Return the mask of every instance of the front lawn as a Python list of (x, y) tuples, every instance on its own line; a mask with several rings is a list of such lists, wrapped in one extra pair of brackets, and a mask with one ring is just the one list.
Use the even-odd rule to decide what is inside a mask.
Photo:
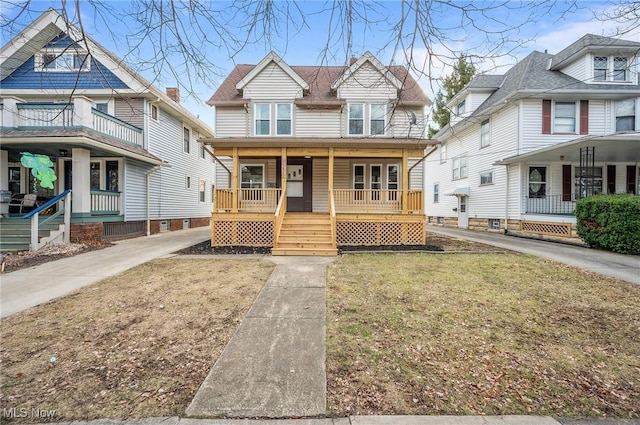
[(517, 254), (416, 254), (347, 254), (331, 265), (328, 273), (327, 338), (328, 409), (332, 415), (356, 414), (469, 415), (530, 414), (560, 417), (602, 416), (639, 417), (640, 410), (640, 287), (534, 257)]

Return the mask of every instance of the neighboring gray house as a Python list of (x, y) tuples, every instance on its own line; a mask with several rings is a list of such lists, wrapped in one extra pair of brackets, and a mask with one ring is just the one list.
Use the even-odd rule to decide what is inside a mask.
[[(48, 10), (2, 48), (0, 56), (1, 112), (0, 189), (9, 190), (14, 194), (37, 194), (40, 203), (70, 189), (72, 194), (71, 240), (79, 241), (115, 237), (208, 225), (210, 219), (214, 173), (214, 160), (198, 142), (199, 137), (213, 137), (213, 130), (180, 105), (178, 89), (169, 89), (163, 93), (90, 38), (81, 38), (79, 31), (66, 23), (56, 11)], [(47, 155), (52, 159), (57, 177), (53, 190), (41, 188), (28, 170), (20, 165), (21, 152)], [(2, 213), (10, 212), (5, 202)]]
[(555, 55), (534, 51), (503, 75), (478, 75), (447, 104), (452, 109), (451, 122), (433, 137), (442, 143), (425, 160), (426, 211), (429, 223), (481, 230), (509, 231), (563, 238), (576, 237), (574, 210), (576, 199), (600, 193), (638, 193), (640, 150), (640, 90), (638, 79), (639, 42), (592, 35), (586, 35)]

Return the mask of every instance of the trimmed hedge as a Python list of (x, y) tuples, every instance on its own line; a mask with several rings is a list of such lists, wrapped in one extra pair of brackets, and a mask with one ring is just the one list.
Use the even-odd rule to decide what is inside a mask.
[(615, 195), (600, 195), (584, 198), (577, 201), (575, 213), (577, 224), (577, 232), (580, 237), (591, 246), (606, 249), (618, 253), (640, 255), (640, 196), (625, 194), (617, 194)]

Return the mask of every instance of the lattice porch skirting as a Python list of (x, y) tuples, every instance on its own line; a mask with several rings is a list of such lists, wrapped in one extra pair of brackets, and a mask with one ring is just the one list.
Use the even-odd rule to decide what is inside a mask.
[(274, 214), (212, 214), (212, 234), (211, 238), (213, 246), (273, 246)]
[(571, 224), (565, 223), (534, 222), (530, 221), (522, 221), (520, 226), (520, 230), (524, 232), (529, 232), (533, 233), (550, 235), (564, 237), (571, 237)]
[(338, 214), (336, 228), (338, 245), (366, 245), (370, 246), (381, 245), (422, 245), (426, 243), (426, 217), (422, 215), (390, 215), (372, 214), (368, 215), (354, 214)]

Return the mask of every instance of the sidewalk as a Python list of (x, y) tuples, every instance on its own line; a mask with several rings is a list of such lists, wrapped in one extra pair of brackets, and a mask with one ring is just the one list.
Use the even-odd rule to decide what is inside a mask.
[(444, 235), (486, 244), (548, 259), (632, 283), (640, 284), (640, 256), (618, 254), (606, 251), (565, 244), (506, 235), (499, 233), (483, 232), (429, 225), (427, 229), (427, 243), (429, 243), (429, 233)]
[(204, 381), (185, 413), (189, 416), (269, 417), (274, 418), (324, 415), (326, 410), (325, 331), (326, 308), (326, 266), (334, 259), (323, 257), (269, 257), (276, 265), (275, 269), (236, 332)]
[(0, 279), (0, 317), (4, 318), (18, 312), (68, 294), (78, 289), (151, 260), (204, 241), (210, 238), (210, 228), (207, 226), (169, 232), (119, 241), (113, 246), (9, 273), (3, 274)]

